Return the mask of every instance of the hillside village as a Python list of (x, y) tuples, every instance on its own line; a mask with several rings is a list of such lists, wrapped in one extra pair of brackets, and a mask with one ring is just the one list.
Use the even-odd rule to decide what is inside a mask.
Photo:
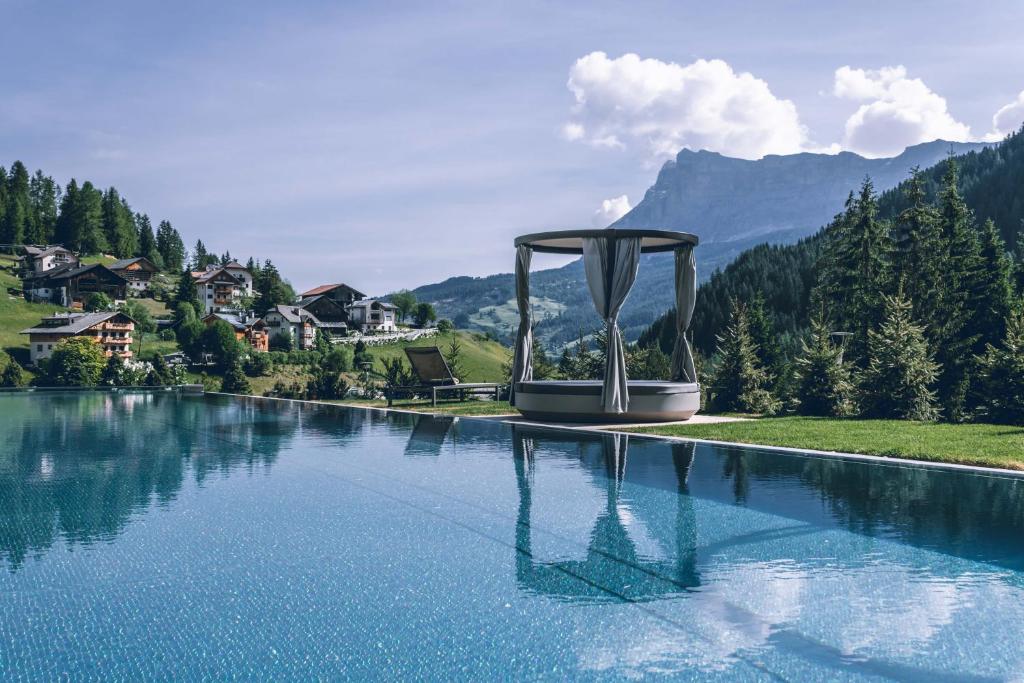
[(296, 293), (269, 261), (261, 264), (251, 258), (245, 266), (229, 256), (211, 256), (200, 241), (180, 272), (172, 272), (147, 257), (88, 256), (61, 245), (8, 245), (0, 257), (0, 274), (6, 289), (6, 305), (18, 308), (19, 316), (5, 316), (10, 326), (25, 320), (17, 329), (7, 330), (21, 342), (6, 346), (8, 361), (0, 385), (18, 386), (38, 376), (42, 382), (58, 381), (64, 356), (53, 358), (81, 338), (97, 348), (108, 367), (96, 368), (104, 384), (161, 384), (199, 382), (211, 387), (295, 397), (310, 396), (308, 387), (324, 374), (319, 368), (330, 357), (331, 381), (320, 378), (315, 394), (323, 399), (346, 394), (349, 384), (360, 383), (359, 395), (374, 396), (377, 384), (386, 380), (387, 362), (404, 345), (445, 344), (458, 355), (463, 344), (468, 347), (462, 362), (472, 379), (500, 374), (505, 352), (501, 346), (478, 335), (454, 332), (449, 321), (437, 321), (432, 306), (399, 292), (393, 301), (375, 298), (345, 283), (327, 283)]

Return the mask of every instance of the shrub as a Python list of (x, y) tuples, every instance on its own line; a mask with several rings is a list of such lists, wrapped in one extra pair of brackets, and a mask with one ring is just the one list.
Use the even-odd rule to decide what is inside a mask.
[(268, 343), (270, 350), (275, 351), (291, 352), (294, 348), (294, 343), (291, 335), (283, 331), (279, 331), (271, 336)]
[(84, 311), (91, 312), (106, 311), (112, 309), (113, 303), (109, 297), (101, 292), (97, 292), (89, 295), (84, 304)]
[(231, 325), (222, 320), (217, 320), (204, 329), (200, 337), (202, 350), (212, 355), (214, 361), (220, 369), (226, 370), (238, 362), (241, 356), (242, 348)]
[(307, 383), (305, 395), (306, 399), (317, 399), (324, 400), (344, 398), (350, 388), (348, 383), (337, 373), (325, 368), (318, 368)]
[(432, 304), (425, 302), (419, 302), (416, 306), (413, 313), (414, 323), (419, 327), (424, 327), (430, 322), (436, 320), (436, 313)]
[(7, 362), (0, 377), (0, 386), (10, 388), (14, 388), (24, 386), (25, 382), (24, 374), (19, 363), (12, 358), (8, 358)]
[(323, 365), (334, 372), (348, 372), (353, 369), (354, 351), (346, 346), (337, 346), (330, 351), (323, 359)]
[(236, 358), (227, 369), (222, 380), (220, 390), (226, 393), (243, 394), (247, 394), (251, 393), (252, 389), (247, 377), (245, 375), (239, 362)]
[(270, 374), (273, 366), (267, 353), (252, 352), (248, 357), (244, 365), (244, 370), (247, 375), (251, 377), (264, 376)]
[(160, 340), (165, 341), (174, 341), (176, 338), (175, 331), (168, 327), (160, 331), (158, 336)]
[(93, 339), (85, 337), (71, 337), (58, 343), (46, 364), (45, 381), (48, 385), (73, 387), (78, 386), (93, 386), (98, 383), (106, 363), (103, 351)]
[(448, 319), (442, 319), (438, 321), (436, 326), (440, 334), (447, 334), (451, 332), (455, 329), (454, 325), (452, 321)]

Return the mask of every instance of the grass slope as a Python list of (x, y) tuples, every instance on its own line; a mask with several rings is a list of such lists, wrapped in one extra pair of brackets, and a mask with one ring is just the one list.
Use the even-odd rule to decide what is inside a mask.
[(29, 303), (20, 296), (14, 296), (8, 293), (9, 289), (21, 290), (21, 282), (11, 270), (16, 264), (15, 258), (4, 253), (0, 258), (0, 347), (18, 359), (23, 364), (28, 361), (28, 335), (19, 335), (20, 331), (33, 326), (46, 316), (63, 309), (52, 304)]
[(981, 424), (950, 424), (879, 420), (845, 420), (799, 417), (785, 417), (716, 424), (690, 424), (653, 426), (630, 429), (636, 432), (734, 442), (843, 452), (1024, 470), (1024, 427)]
[(452, 342), (453, 337), (457, 334), (461, 344), (461, 360), (465, 373), (464, 382), (496, 382), (505, 380), (503, 367), (509, 360), (510, 352), (506, 347), (479, 334), (461, 331), (418, 340), (411, 342), (403, 342), (381, 346), (370, 346), (367, 350), (375, 359), (375, 369), (383, 372), (383, 360), (387, 358), (401, 358), (407, 362), (404, 347), (416, 347), (437, 346), (445, 354)]

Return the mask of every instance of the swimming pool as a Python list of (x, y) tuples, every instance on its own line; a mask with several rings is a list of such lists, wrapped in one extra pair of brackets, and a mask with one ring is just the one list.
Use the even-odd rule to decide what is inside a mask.
[(618, 678), (658, 674), (699, 680), (1007, 679), (1024, 672), (1024, 479), (615, 436), (270, 401), (168, 394), (0, 394), (0, 680), (81, 678)]

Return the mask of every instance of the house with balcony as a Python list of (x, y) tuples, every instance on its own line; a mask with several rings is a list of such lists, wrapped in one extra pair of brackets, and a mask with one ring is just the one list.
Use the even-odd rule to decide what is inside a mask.
[(208, 327), (218, 320), (222, 320), (230, 325), (234, 331), (237, 339), (245, 342), (258, 352), (267, 352), (269, 348), (269, 337), (264, 319), (259, 318), (250, 312), (213, 312), (202, 318), (202, 322)]
[(53, 303), (67, 308), (81, 309), (91, 294), (102, 293), (115, 302), (124, 301), (127, 297), (128, 284), (126, 280), (102, 264), (95, 264), (80, 266), (75, 262), (62, 265), (40, 273), (30, 273), (23, 281), (23, 291), (25, 298), (29, 301)]
[(204, 313), (211, 313), (219, 310), (236, 309), (242, 298), (253, 296), (252, 275), (243, 267), (233, 262), (225, 266), (209, 266), (205, 271), (193, 271), (191, 274), (196, 285), (198, 297), (204, 308)]
[(348, 309), (350, 326), (364, 333), (370, 333), (374, 332), (385, 333), (397, 331), (397, 306), (388, 302), (372, 299), (364, 299), (352, 303)]
[(108, 266), (110, 270), (122, 277), (127, 283), (128, 291), (136, 296), (140, 296), (149, 289), (150, 282), (153, 276), (159, 272), (159, 268), (151, 261), (143, 256), (116, 261)]
[(279, 334), (286, 334), (292, 341), (293, 347), (300, 350), (311, 349), (314, 345), (319, 322), (315, 315), (295, 305), (281, 304), (271, 309), (264, 315), (263, 320), (270, 339)]
[(80, 265), (79, 257), (72, 251), (61, 246), (33, 245), (26, 245), (21, 248), (20, 258), (22, 277), (45, 272), (61, 266), (70, 265), (76, 267)]
[(44, 359), (49, 358), (58, 343), (68, 338), (80, 336), (92, 339), (102, 347), (105, 356), (109, 357), (116, 354), (128, 359), (132, 355), (131, 346), (133, 342), (134, 320), (121, 312), (99, 312), (95, 313), (62, 313), (44, 318), (35, 326), (21, 332), (29, 337), (31, 363), (35, 364)]

